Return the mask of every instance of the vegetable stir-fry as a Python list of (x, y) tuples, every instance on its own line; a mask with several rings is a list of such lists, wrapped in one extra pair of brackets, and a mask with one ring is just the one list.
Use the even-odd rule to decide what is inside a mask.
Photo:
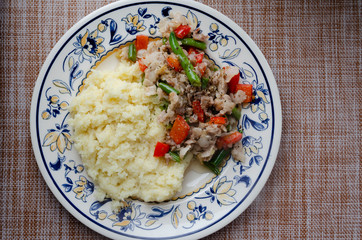
[(163, 123), (168, 130), (166, 139), (155, 146), (154, 157), (163, 157), (168, 161), (181, 162), (187, 153), (191, 153), (216, 174), (220, 173), (220, 164), (231, 154), (235, 160), (242, 160), (242, 147), (241, 143), (242, 133), (236, 127), (241, 116), (240, 107), (242, 103), (251, 102), (253, 98), (253, 90), (251, 84), (240, 84), (240, 73), (238, 68), (233, 66), (226, 66), (220, 69), (215, 63), (208, 58), (204, 51), (206, 47), (208, 37), (202, 33), (200, 29), (193, 29), (191, 25), (183, 15), (171, 13), (170, 17), (161, 20), (159, 27), (164, 38), (158, 40), (149, 40), (148, 36), (138, 35), (135, 44), (130, 44), (120, 55), (133, 62), (138, 62), (140, 68), (144, 75), (142, 83), (146, 89), (147, 95), (156, 97), (160, 103), (161, 113), (158, 117), (159, 122)]

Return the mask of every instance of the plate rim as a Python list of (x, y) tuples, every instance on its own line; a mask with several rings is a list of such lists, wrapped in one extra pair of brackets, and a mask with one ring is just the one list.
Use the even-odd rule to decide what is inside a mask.
[(257, 183), (254, 184), (242, 201), (229, 211), (227, 215), (202, 228), (186, 234), (172, 237), (172, 239), (189, 239), (189, 237), (198, 238), (204, 237), (217, 231), (224, 227), (245, 211), (260, 193), (269, 177), (275, 163), (280, 144), (282, 125), (282, 112), (279, 91), (273, 74), (268, 63), (261, 51), (255, 43), (243, 29), (233, 21), (217, 10), (198, 2), (190, 0), (168, 2), (164, 0), (158, 1), (154, 1), (136, 0), (132, 1), (126, 0), (121, 0), (109, 4), (97, 9), (81, 19), (75, 24), (62, 36), (51, 50), (42, 66), (35, 84), (33, 91), (30, 114), (30, 128), (33, 151), (40, 171), (49, 189), (66, 210), (86, 226), (99, 233), (107, 237), (111, 237), (115, 239), (121, 238), (135, 239), (140, 237), (127, 234), (122, 234), (107, 227), (102, 227), (93, 220), (88, 218), (86, 214), (76, 210), (77, 208), (59, 189), (53, 182), (48, 171), (45, 167), (43, 163), (44, 156), (35, 148), (39, 146), (39, 137), (36, 128), (38, 118), (36, 114), (39, 106), (38, 101), (40, 97), (39, 93), (50, 68), (49, 67), (55, 58), (61, 51), (69, 39), (73, 38), (78, 31), (82, 29), (96, 18), (108, 13), (122, 8), (140, 4), (142, 2), (147, 3), (175, 5), (186, 7), (190, 7), (210, 17), (224, 22), (225, 27), (227, 28), (241, 40), (253, 56), (265, 78), (267, 85), (273, 85), (273, 88), (269, 86), (272, 108), (273, 122), (271, 143), (265, 163), (257, 179)]

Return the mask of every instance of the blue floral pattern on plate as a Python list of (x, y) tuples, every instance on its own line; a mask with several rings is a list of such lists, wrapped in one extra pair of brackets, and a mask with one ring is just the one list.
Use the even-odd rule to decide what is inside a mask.
[[(77, 211), (82, 211), (88, 220), (109, 231), (124, 237), (134, 237), (149, 238), (147, 232), (154, 231), (161, 234), (158, 239), (176, 236), (186, 236), (192, 232), (201, 231), (214, 222), (218, 222), (225, 217), (223, 213), (232, 211), (241, 204), (258, 180), (266, 164), (271, 144), (273, 127), (273, 109), (269, 86), (259, 63), (246, 43), (221, 21), (196, 8), (181, 4), (135, 3), (97, 16), (77, 30), (68, 39), (61, 48), (48, 68), (49, 73), (42, 79), (40, 91), (33, 94), (38, 94), (38, 100), (35, 104), (37, 117), (36, 133), (38, 137), (37, 146), (41, 155), (46, 155), (41, 160), (55, 185), (66, 201), (71, 202)], [(163, 203), (146, 203), (130, 199), (122, 203), (123, 207), (117, 212), (112, 211), (110, 198), (100, 202), (94, 198), (95, 187), (91, 179), (87, 176), (80, 158), (76, 155), (71, 138), (71, 131), (66, 121), (69, 114), (66, 109), (73, 97), (82, 90), (82, 83), (90, 69), (112, 50), (133, 39), (138, 34), (147, 34), (151, 36), (159, 36), (158, 26), (160, 19), (169, 15), (173, 10), (182, 12), (190, 22), (193, 29), (200, 28), (209, 38), (207, 53), (217, 64), (224, 65), (237, 66), (243, 83), (252, 84), (255, 98), (252, 103), (243, 105), (242, 116), (238, 126), (244, 130), (242, 142), (245, 154), (245, 162), (236, 162), (231, 158), (226, 162), (221, 174), (188, 196)]]

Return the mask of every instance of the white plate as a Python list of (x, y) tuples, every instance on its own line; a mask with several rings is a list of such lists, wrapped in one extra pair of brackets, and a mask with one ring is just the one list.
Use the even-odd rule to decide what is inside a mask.
[[(50, 189), (65, 208), (79, 220), (92, 229), (108, 237), (116, 239), (180, 239), (201, 238), (218, 230), (240, 215), (253, 201), (264, 185), (273, 167), (278, 151), (281, 134), (281, 108), (278, 90), (272, 72), (263, 55), (255, 44), (241, 28), (225, 16), (211, 8), (193, 1), (121, 1), (106, 6), (86, 16), (67, 32), (56, 45), (49, 55), (39, 75), (33, 92), (30, 122), (33, 149), (41, 172)], [(170, 11), (179, 11), (193, 21), (194, 26), (199, 26), (203, 32), (210, 36), (207, 53), (219, 66), (234, 65), (239, 67), (243, 82), (252, 83), (256, 97), (252, 104), (244, 107), (239, 125), (244, 129), (243, 140), (246, 161), (242, 163), (229, 159), (218, 177), (203, 173), (198, 174), (198, 170), (191, 169), (187, 172), (183, 193), (176, 199), (162, 203), (146, 203), (135, 200), (129, 200), (126, 207), (116, 214), (111, 211), (110, 202), (97, 202), (94, 197), (94, 185), (86, 173), (79, 157), (69, 140), (71, 132), (67, 122), (68, 113), (66, 109), (67, 105), (76, 94), (83, 80), (92, 67), (105, 55), (126, 42), (135, 39), (136, 34), (146, 34), (152, 37), (159, 36), (158, 23), (161, 18), (168, 15)]]

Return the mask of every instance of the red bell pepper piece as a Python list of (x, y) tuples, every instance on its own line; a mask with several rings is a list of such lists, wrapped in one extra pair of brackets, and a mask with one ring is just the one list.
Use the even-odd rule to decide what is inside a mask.
[(143, 72), (144, 72), (147, 67), (145, 64), (144, 65), (141, 59), (138, 60), (140, 70)]
[(216, 145), (218, 149), (225, 148), (223, 149), (231, 148), (233, 144), (234, 144), (241, 140), (242, 138), (242, 134), (239, 132), (235, 132), (228, 135), (221, 137), (217, 140)]
[(174, 32), (177, 38), (182, 39), (188, 35), (191, 29), (191, 27), (187, 25), (181, 25), (175, 29)]
[(201, 54), (196, 54), (195, 57), (197, 63), (201, 63), (203, 59), (204, 53), (199, 53)]
[(230, 93), (234, 93), (233, 94), (237, 92), (236, 86), (238, 85), (240, 76), (240, 73), (236, 74), (238, 75), (233, 76), (229, 82), (228, 81), (228, 86)]
[(149, 37), (145, 35), (137, 35), (136, 38), (136, 43), (135, 41), (136, 49), (137, 51), (143, 49), (147, 49), (149, 41)]
[(168, 65), (176, 71), (178, 72), (182, 70), (181, 64), (180, 63), (178, 59), (170, 56), (170, 57), (167, 58), (167, 61)]
[(199, 121), (201, 122), (205, 122), (205, 115), (203, 109), (202, 110), (200, 101), (194, 101), (192, 104), (193, 108), (193, 112), (197, 115)]
[(190, 127), (184, 119), (184, 118), (179, 115), (178, 115), (171, 129), (169, 134), (176, 144), (179, 144), (183, 142), (186, 138), (190, 129)]
[(192, 47), (189, 47), (188, 52), (189, 55), (193, 53), (197, 53), (197, 52), (196, 48)]
[(252, 84), (237, 84), (236, 88), (236, 92), (240, 90), (244, 91), (244, 93), (245, 93), (247, 97), (244, 101), (244, 103), (248, 103), (252, 101), (252, 95), (253, 91)]
[(203, 59), (204, 54), (203, 52), (199, 53), (199, 52), (196, 48), (192, 47), (191, 47), (188, 49), (188, 53), (189, 55), (194, 53), (195, 55), (196, 64), (197, 63), (201, 63)]
[(158, 142), (157, 143), (155, 147), (154, 154), (153, 156), (156, 157), (162, 157), (169, 151), (170, 147), (169, 145), (164, 143)]
[(226, 117), (212, 117), (208, 123), (211, 124), (217, 124), (224, 125), (226, 122)]

